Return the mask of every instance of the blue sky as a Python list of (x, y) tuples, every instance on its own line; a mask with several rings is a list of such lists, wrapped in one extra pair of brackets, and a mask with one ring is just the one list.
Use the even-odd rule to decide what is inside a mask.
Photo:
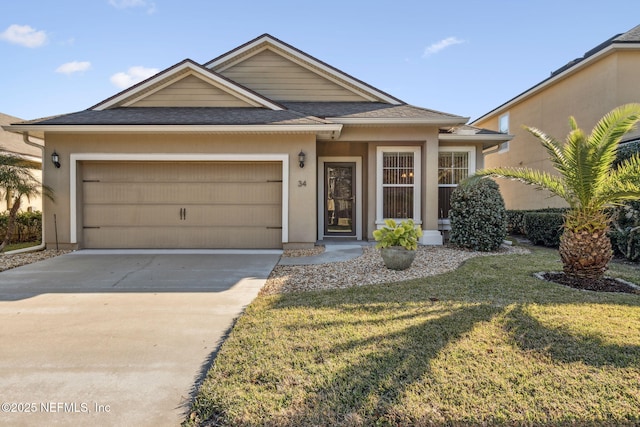
[(468, 0), (448, 1), (326, 0), (321, 2), (278, 0), (265, 1), (165, 0), (22, 0), (3, 2), (0, 15), (0, 112), (26, 119), (31, 119), (86, 109), (154, 72), (162, 70), (186, 58), (204, 63), (264, 33), (268, 33), (349, 74), (414, 105), (469, 117), (473, 120), (548, 77), (551, 72), (616, 34), (626, 32), (640, 23), (640, 2), (625, 0)]

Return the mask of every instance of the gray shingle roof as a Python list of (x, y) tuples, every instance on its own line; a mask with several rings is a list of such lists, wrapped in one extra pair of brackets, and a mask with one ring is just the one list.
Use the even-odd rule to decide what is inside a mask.
[(417, 107), (406, 104), (398, 105), (393, 105), (384, 103), (362, 102), (282, 102), (286, 107), (304, 114), (323, 118), (338, 117), (342, 118), (381, 119), (455, 119), (459, 118), (461, 122), (465, 122), (467, 118), (460, 116)]
[(303, 116), (293, 111), (283, 110), (272, 110), (264, 108), (240, 108), (188, 107), (126, 107), (98, 111), (94, 110), (87, 110), (33, 122), (33, 124), (44, 125), (296, 125), (321, 124), (325, 122), (316, 118)]
[(86, 110), (74, 113), (27, 122), (38, 125), (302, 125), (331, 123), (327, 118), (374, 119), (404, 119), (445, 120), (459, 119), (461, 124), (466, 122), (467, 118), (451, 114), (405, 105), (394, 105), (383, 103), (359, 102), (293, 102), (283, 104), (289, 110), (273, 110), (265, 108), (221, 107), (124, 107), (101, 110)]
[(632, 29), (614, 38), (613, 42), (640, 42), (640, 24)]

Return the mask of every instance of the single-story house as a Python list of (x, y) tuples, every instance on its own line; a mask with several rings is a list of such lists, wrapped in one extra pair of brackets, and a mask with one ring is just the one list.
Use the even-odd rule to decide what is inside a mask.
[(308, 247), (327, 239), (368, 240), (386, 218), (413, 219), (423, 230), (422, 244), (442, 244), (441, 224), (446, 218), (448, 195), (459, 180), (483, 166), (483, 149), (508, 141), (510, 136), (465, 125), (469, 118), (409, 105), (399, 99), (345, 73), (266, 33), (202, 65), (187, 59), (83, 111), (45, 119), (13, 124), (6, 129), (32, 137), (44, 137), (46, 158), (43, 181), (55, 191), (55, 201), (45, 201), (45, 225), (57, 217), (57, 227), (46, 226), (45, 242), (68, 248), (283, 248)]
[[(36, 146), (29, 145), (25, 144), (21, 135), (4, 130), (0, 127), (0, 154), (17, 157), (24, 161), (29, 166), (35, 179), (41, 180), (41, 176), (42, 150)], [(27, 199), (24, 195), (21, 201), (21, 211), (38, 211), (42, 209), (42, 198), (38, 196)], [(15, 196), (12, 192), (8, 192), (4, 189), (0, 189), (1, 198), (0, 199), (0, 213), (7, 211), (13, 206)], [(23, 120), (21, 119), (4, 113), (0, 113), (0, 126), (5, 126)], [(43, 142), (34, 137), (35, 144), (41, 146)]]

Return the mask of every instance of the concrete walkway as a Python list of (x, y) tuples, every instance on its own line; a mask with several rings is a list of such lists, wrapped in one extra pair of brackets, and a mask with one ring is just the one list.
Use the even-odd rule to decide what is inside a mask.
[(194, 391), (235, 319), (255, 297), (280, 257), (281, 251), (259, 251), (251, 253), (189, 252), (110, 252), (80, 251), (0, 273), (0, 425), (23, 426), (85, 425), (108, 426), (179, 426), (184, 418)]
[(325, 243), (325, 251), (318, 255), (302, 257), (284, 257), (279, 260), (279, 265), (288, 266), (303, 265), (322, 264), (345, 261), (356, 258), (362, 255), (363, 253), (362, 245), (354, 244), (337, 244)]

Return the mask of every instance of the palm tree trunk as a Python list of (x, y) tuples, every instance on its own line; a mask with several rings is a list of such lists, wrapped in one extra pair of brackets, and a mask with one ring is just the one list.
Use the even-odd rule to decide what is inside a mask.
[(579, 279), (598, 279), (602, 278), (613, 255), (611, 241), (606, 230), (593, 232), (585, 231), (575, 231), (565, 228), (564, 232), (560, 240), (560, 246), (559, 250), (561, 259), (563, 263), (563, 270), (566, 275)]
[(8, 219), (6, 233), (3, 240), (0, 244), (0, 251), (1, 253), (8, 244), (9, 244), (14, 231), (16, 219), (17, 214), (20, 207), (21, 201), (21, 195), (17, 195), (14, 200), (14, 203), (10, 210)]

